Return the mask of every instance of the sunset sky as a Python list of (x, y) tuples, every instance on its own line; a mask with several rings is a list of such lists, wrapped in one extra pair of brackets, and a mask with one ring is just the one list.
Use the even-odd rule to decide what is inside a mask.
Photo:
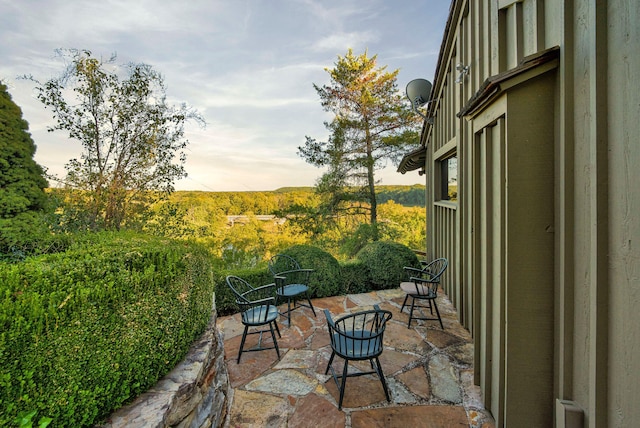
[[(450, 4), (448, 0), (194, 0), (188, 1), (130, 0), (0, 0), (0, 79), (6, 84), (13, 99), (21, 108), (37, 147), (35, 160), (53, 173), (63, 175), (65, 162), (81, 154), (81, 143), (69, 140), (64, 132), (47, 133), (46, 127), (54, 124), (51, 114), (34, 96), (34, 84), (17, 77), (29, 73), (42, 82), (59, 75), (65, 66), (55, 55), (55, 48), (89, 49), (97, 57), (109, 58), (115, 52), (119, 64), (145, 62), (164, 76), (169, 101), (174, 104), (185, 102), (199, 111), (208, 123), (204, 130), (192, 125), (187, 128), (187, 137), (190, 142), (186, 167), (189, 177), (176, 183), (177, 190), (229, 191), (272, 190), (286, 186), (312, 186), (323, 171), (298, 157), (297, 148), (305, 143), (305, 135), (324, 141), (328, 134), (322, 122), (332, 119), (322, 108), (313, 84), (322, 85), (330, 81), (325, 68), (333, 68), (338, 56), (344, 56), (350, 47), (357, 54), (377, 55), (379, 66), (387, 65), (389, 71), (399, 69), (398, 89), (403, 92), (407, 83), (416, 78), (433, 79), (439, 49)], [(383, 184), (424, 184), (424, 179), (415, 172), (402, 175), (396, 172), (397, 165), (390, 165), (378, 175)]]

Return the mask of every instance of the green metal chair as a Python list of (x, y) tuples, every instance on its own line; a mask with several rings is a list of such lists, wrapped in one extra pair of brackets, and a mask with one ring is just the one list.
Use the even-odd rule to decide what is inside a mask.
[[(236, 276), (231, 275), (226, 277), (226, 281), (228, 286), (236, 297), (236, 303), (239, 307), (241, 311), (241, 321), (244, 326), (244, 329), (237, 359), (237, 363), (239, 364), (243, 352), (249, 352), (275, 349), (279, 360), (280, 354), (276, 337), (275, 332), (281, 337), (277, 322), (278, 312), (275, 300), (275, 284), (270, 284), (255, 288), (250, 285), (246, 280)], [(249, 349), (244, 349), (246, 339), (249, 334), (259, 334), (258, 344), (254, 347)], [(273, 340), (273, 346), (262, 346), (262, 334), (269, 331)], [(262, 328), (252, 331), (249, 328), (268, 326), (268, 329)]]
[[(296, 309), (303, 306), (311, 308), (315, 318), (316, 314), (309, 296), (309, 285), (310, 275), (315, 271), (312, 269), (302, 269), (296, 260), (290, 256), (283, 254), (278, 254), (270, 259), (268, 265), (270, 271), (274, 277), (276, 285), (276, 297), (278, 306), (283, 301), (287, 301), (287, 310), (280, 314), (287, 316), (288, 325), (291, 326), (291, 312)], [(296, 303), (301, 298), (305, 298), (308, 303)]]
[[(327, 375), (330, 369), (339, 391), (339, 410), (342, 406), (347, 377), (359, 376), (371, 374), (377, 374), (382, 384), (387, 401), (390, 401), (390, 395), (378, 356), (383, 352), (383, 337), (386, 323), (392, 316), (391, 312), (380, 309), (376, 304), (373, 310), (364, 311), (347, 315), (334, 321), (328, 310), (324, 310), (327, 321), (332, 351), (325, 373)], [(372, 371), (348, 373), (348, 365), (351, 360), (369, 360)], [(342, 374), (337, 374), (332, 365), (336, 355), (342, 358), (344, 362)], [(342, 382), (337, 382), (340, 377)]]
[[(410, 267), (403, 267), (409, 276), (409, 281), (401, 282), (400, 287), (406, 294), (401, 310), (402, 312), (407, 304), (407, 300), (411, 297), (411, 305), (409, 315), (408, 328), (411, 327), (412, 320), (438, 320), (442, 329), (444, 329), (440, 313), (436, 302), (438, 289), (441, 277), (448, 266), (448, 260), (445, 258), (438, 258), (427, 264), (421, 269)], [(415, 308), (429, 308), (431, 316), (420, 316), (414, 315)], [(416, 300), (427, 302), (423, 305), (416, 304)], [(433, 316), (434, 308), (437, 316)]]

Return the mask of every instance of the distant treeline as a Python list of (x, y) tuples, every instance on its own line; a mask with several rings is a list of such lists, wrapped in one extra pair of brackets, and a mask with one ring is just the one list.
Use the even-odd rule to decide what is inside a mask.
[(384, 203), (392, 200), (397, 204), (409, 207), (424, 207), (426, 203), (426, 185), (398, 186), (390, 186), (377, 186), (377, 199), (378, 203)]
[[(196, 191), (178, 191), (173, 194), (171, 200), (177, 203), (201, 202), (208, 200), (212, 203), (226, 215), (238, 215), (250, 213), (257, 215), (267, 215), (283, 210), (295, 205), (306, 206), (316, 206), (319, 200), (312, 187), (285, 187), (270, 191), (228, 191), (224, 192)], [(378, 203), (382, 204), (393, 200), (396, 204), (408, 207), (425, 207), (425, 185), (402, 186), (398, 185), (383, 185), (377, 187)]]

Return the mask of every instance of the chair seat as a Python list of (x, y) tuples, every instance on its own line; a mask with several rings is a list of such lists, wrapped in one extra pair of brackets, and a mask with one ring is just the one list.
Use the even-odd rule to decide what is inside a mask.
[(260, 305), (262, 306), (257, 306), (242, 313), (242, 320), (243, 324), (250, 325), (262, 325), (269, 322), (276, 320), (278, 313), (277, 307), (270, 305)]
[(420, 284), (415, 284), (417, 283), (406, 281), (408, 282), (401, 282), (400, 287), (402, 291), (408, 294), (413, 295), (424, 297), (431, 297), (435, 298), (435, 294), (427, 286)]
[[(375, 309), (348, 314), (334, 321), (328, 309), (324, 310), (331, 343), (332, 352), (325, 370), (326, 375), (330, 370), (339, 392), (338, 409), (342, 410), (342, 404), (344, 396), (347, 378), (372, 374), (377, 375), (383, 387), (387, 401), (392, 401), (379, 359), (383, 351), (383, 337), (386, 323), (392, 316), (391, 312), (380, 310), (379, 305), (373, 305)], [(349, 361), (369, 360), (371, 367), (371, 371), (364, 371), (360, 370), (349, 373)], [(342, 358), (344, 362), (341, 375), (337, 373), (332, 364), (336, 355)]]
[(308, 291), (308, 286), (301, 284), (290, 284), (283, 287), (278, 288), (276, 292), (278, 296), (285, 297), (291, 297), (299, 295)]

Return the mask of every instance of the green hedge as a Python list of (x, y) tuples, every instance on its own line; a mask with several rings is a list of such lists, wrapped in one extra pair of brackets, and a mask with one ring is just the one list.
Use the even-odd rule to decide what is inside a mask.
[(210, 259), (207, 250), (195, 244), (127, 234), (92, 234), (71, 245), (66, 252), (30, 258), (17, 264), (0, 263), (0, 426), (11, 426), (18, 415), (37, 409), (37, 418), (44, 416), (53, 418), (52, 426), (91, 426), (152, 386), (182, 359), (194, 341), (204, 330), (210, 318), (213, 288)]
[(368, 267), (368, 276), (374, 290), (386, 289), (399, 286), (400, 282), (408, 278), (404, 268), (406, 266), (419, 268), (420, 264), (418, 258), (413, 250), (402, 244), (386, 241), (377, 241), (366, 245), (363, 249), (358, 252), (356, 259)]
[(345, 294), (355, 294), (369, 292), (372, 288), (370, 278), (370, 272), (368, 266), (360, 260), (350, 260), (342, 263), (341, 267), (342, 269), (342, 277), (344, 282)]
[[(34, 410), (38, 412), (35, 419), (45, 416), (53, 418), (52, 426), (92, 426), (151, 387), (181, 360), (210, 320), (213, 290), (219, 315), (234, 313), (238, 309), (225, 281), (227, 274), (237, 275), (257, 286), (274, 282), (266, 266), (241, 270), (213, 272), (208, 251), (197, 244), (121, 233), (78, 235), (65, 241), (66, 252), (29, 258), (19, 263), (0, 263), (0, 426), (11, 426), (18, 416)], [(297, 245), (282, 251), (298, 260), (302, 267), (315, 269), (311, 284), (312, 297), (322, 297), (396, 287), (404, 274), (402, 267), (408, 265), (419, 266), (418, 257), (405, 245), (377, 241), (361, 250), (357, 258), (342, 265), (330, 254), (314, 246)]]
[(345, 290), (341, 267), (338, 261), (329, 253), (317, 247), (309, 245), (295, 245), (282, 252), (294, 258), (302, 268), (315, 270), (311, 275), (309, 286), (311, 297), (325, 297), (345, 294)]
[[(306, 245), (296, 245), (286, 249), (283, 253), (291, 256), (298, 261), (302, 268), (310, 268), (315, 270), (311, 277), (310, 284), (311, 297), (324, 297), (348, 294), (354, 294), (389, 288), (398, 287), (400, 282), (407, 278), (403, 266), (421, 267), (415, 252), (403, 244), (385, 241), (379, 241), (367, 245), (358, 253), (357, 258), (340, 264), (331, 254), (317, 247)], [(216, 294), (216, 307), (219, 315), (228, 315), (238, 311), (234, 297), (227, 287), (225, 280), (227, 275), (236, 275), (246, 280), (254, 286), (266, 285), (274, 281), (266, 266), (247, 269), (214, 273), (214, 278)]]
[[(306, 245), (295, 245), (282, 252), (296, 259), (302, 268), (315, 269), (310, 278), (310, 291), (311, 297), (324, 297), (345, 294), (346, 290), (340, 264), (331, 254), (317, 247)], [(254, 286), (258, 286), (273, 283), (273, 277), (266, 266), (261, 266), (254, 268), (239, 270), (220, 271), (214, 274), (216, 302), (216, 309), (220, 315), (228, 315), (238, 311), (235, 299), (225, 282), (227, 275), (235, 275), (241, 277)]]

